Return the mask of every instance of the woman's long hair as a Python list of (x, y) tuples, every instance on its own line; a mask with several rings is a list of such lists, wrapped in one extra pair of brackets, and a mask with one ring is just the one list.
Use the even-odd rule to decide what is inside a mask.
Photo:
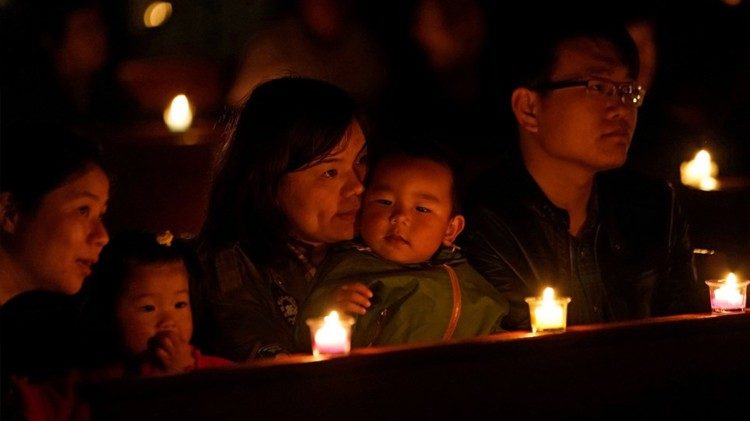
[(296, 77), (284, 77), (266, 82), (255, 88), (241, 110), (220, 158), (213, 182), (207, 216), (200, 237), (201, 250), (210, 251), (238, 242), (253, 261), (260, 264), (270, 264), (283, 253), (288, 232), (287, 219), (277, 201), (279, 182), (285, 174), (308, 167), (329, 155), (340, 144), (352, 122), (356, 120), (354, 102), (346, 92), (339, 88), (323, 81)]

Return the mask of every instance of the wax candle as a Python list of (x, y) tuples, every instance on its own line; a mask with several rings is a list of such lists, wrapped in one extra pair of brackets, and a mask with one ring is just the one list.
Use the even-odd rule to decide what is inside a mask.
[(711, 307), (714, 312), (742, 312), (746, 304), (746, 291), (749, 281), (738, 282), (735, 273), (729, 273), (725, 280), (713, 281), (705, 281), (709, 288)]
[(541, 298), (535, 297), (527, 297), (525, 301), (529, 304), (530, 310), (531, 327), (533, 332), (546, 331), (560, 331), (565, 330), (566, 326), (567, 305), (572, 300), (568, 297), (562, 297), (556, 298), (555, 293), (553, 288), (547, 287), (544, 290)]
[(348, 318), (344, 320), (340, 319), (337, 311), (332, 311), (326, 317), (315, 319), (308, 319), (306, 323), (310, 326), (312, 339), (313, 355), (338, 354), (346, 354), (350, 351), (351, 331), (352, 319)]

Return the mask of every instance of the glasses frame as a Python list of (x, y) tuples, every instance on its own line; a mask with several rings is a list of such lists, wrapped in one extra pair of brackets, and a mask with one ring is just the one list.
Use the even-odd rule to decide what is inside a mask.
[[(645, 98), (646, 90), (633, 82), (616, 82), (599, 78), (594, 78), (585, 80), (567, 80), (543, 82), (534, 86), (533, 89), (541, 91), (549, 91), (577, 87), (585, 87), (587, 92), (595, 92), (607, 97), (612, 97), (615, 90), (619, 96), (621, 103), (633, 106), (637, 108), (641, 107)], [(598, 91), (593, 88), (593, 83), (603, 84), (607, 85), (606, 91)]]

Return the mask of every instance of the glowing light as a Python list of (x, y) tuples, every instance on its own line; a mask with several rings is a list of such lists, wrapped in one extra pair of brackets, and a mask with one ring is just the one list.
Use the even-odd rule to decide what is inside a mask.
[(190, 127), (193, 117), (193, 113), (187, 97), (183, 94), (179, 94), (172, 100), (170, 104), (164, 112), (164, 120), (171, 132), (184, 132)]
[(572, 300), (568, 297), (563, 297), (557, 298), (553, 288), (549, 287), (544, 289), (541, 299), (537, 297), (529, 297), (524, 300), (529, 304), (532, 332), (545, 331), (558, 331), (565, 330), (566, 326), (567, 305)]
[(718, 174), (718, 167), (716, 163), (712, 162), (711, 156), (708, 151), (701, 149), (691, 161), (683, 162), (680, 167), (681, 182), (685, 185), (701, 189), (705, 191), (716, 190), (719, 185), (718, 180), (715, 178)]
[(311, 329), (313, 354), (317, 355), (346, 354), (350, 352), (351, 328), (354, 319), (348, 318), (345, 320), (340, 319), (337, 311), (332, 311), (322, 319), (308, 319), (307, 323)]
[(146, 9), (143, 16), (144, 25), (148, 28), (158, 27), (162, 25), (171, 17), (172, 9), (171, 3), (167, 2), (152, 2)]
[(738, 282), (736, 275), (730, 272), (724, 280), (714, 281), (705, 281), (709, 287), (711, 307), (714, 312), (724, 313), (731, 312), (742, 312), (746, 304), (746, 288), (749, 281)]

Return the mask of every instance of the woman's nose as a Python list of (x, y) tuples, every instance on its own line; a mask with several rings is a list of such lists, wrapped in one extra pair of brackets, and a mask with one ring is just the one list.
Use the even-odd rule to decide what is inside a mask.
[(103, 221), (97, 219), (93, 224), (92, 230), (90, 236), (93, 243), (100, 247), (104, 247), (108, 243), (110, 238)]
[(352, 171), (346, 184), (344, 188), (347, 197), (350, 196), (359, 196), (364, 192), (363, 175), (361, 175), (356, 171)]

